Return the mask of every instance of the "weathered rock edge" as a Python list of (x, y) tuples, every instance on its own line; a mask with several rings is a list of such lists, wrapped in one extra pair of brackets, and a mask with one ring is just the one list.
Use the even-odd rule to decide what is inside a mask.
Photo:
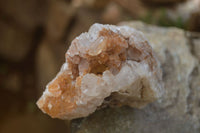
[(178, 133), (176, 132), (186, 133), (190, 132), (195, 133), (200, 133), (200, 62), (200, 58), (199, 54), (200, 48), (200, 34), (196, 33), (187, 32), (177, 28), (166, 28), (149, 25), (141, 22), (135, 21), (129, 22), (123, 22), (118, 25), (124, 25), (132, 27), (143, 32), (150, 42), (154, 50), (162, 65), (163, 73), (163, 79), (164, 85), (166, 92), (164, 96), (160, 100), (153, 103), (140, 110), (136, 109), (126, 108), (128, 107), (118, 108), (114, 109), (108, 108), (101, 110), (86, 118), (82, 120), (74, 120), (72, 123), (72, 132), (81, 133), (97, 133), (101, 132), (108, 133), (119, 133), (123, 132), (130, 133), (147, 133), (151, 132), (158, 133)]

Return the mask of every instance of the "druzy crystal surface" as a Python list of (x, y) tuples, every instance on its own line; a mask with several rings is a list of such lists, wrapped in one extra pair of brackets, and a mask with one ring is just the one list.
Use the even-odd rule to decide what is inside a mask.
[(111, 25), (93, 24), (88, 32), (82, 34), (73, 40), (65, 56), (66, 60), (57, 76), (47, 85), (42, 97), (38, 100), (37, 104), (40, 109), (54, 118), (67, 119), (73, 119), (87, 116), (96, 110), (108, 106), (114, 107), (118, 106), (127, 105), (133, 107), (140, 108), (162, 96), (163, 90), (161, 82), (162, 73), (159, 64), (151, 47), (147, 40), (142, 33), (132, 28), (125, 26), (115, 26)]

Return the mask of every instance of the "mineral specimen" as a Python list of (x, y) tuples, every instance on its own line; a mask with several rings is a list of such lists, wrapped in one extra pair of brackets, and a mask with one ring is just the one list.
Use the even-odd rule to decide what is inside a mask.
[(38, 101), (37, 104), (40, 109), (54, 118), (67, 119), (71, 119), (88, 116), (98, 108), (101, 108), (107, 106), (116, 106), (127, 105), (133, 107), (140, 108), (162, 96), (163, 90), (161, 81), (162, 73), (159, 64), (151, 47), (147, 40), (141, 32), (126, 26), (115, 26), (111, 25), (93, 24), (87, 33), (83, 33), (72, 41), (71, 45), (65, 56), (66, 60), (57, 76), (48, 84), (42, 96)]

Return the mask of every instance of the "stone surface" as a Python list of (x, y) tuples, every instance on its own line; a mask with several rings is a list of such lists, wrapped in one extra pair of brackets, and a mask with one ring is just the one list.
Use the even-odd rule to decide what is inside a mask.
[(88, 32), (82, 34), (74, 39), (66, 54), (66, 60), (57, 76), (48, 84), (44, 93), (37, 103), (38, 107), (45, 113), (49, 114), (52, 118), (69, 119), (79, 118), (87, 116), (92, 113), (98, 108), (101, 108), (107, 106), (118, 106), (127, 105), (133, 107), (140, 108), (162, 96), (163, 91), (161, 78), (162, 74), (159, 63), (147, 39), (143, 35), (142, 33), (132, 28), (125, 26), (120, 26), (95, 24), (91, 26)]
[[(193, 42), (194, 48), (193, 48), (196, 56), (200, 61), (200, 51), (199, 53), (200, 49), (200, 39), (193, 39)], [(200, 34), (199, 35), (200, 37)]]
[(125, 22), (120, 24), (130, 26), (142, 31), (148, 39), (162, 65), (164, 86), (166, 91), (163, 97), (159, 100), (146, 106), (146, 107), (142, 109), (138, 109), (125, 107), (112, 109), (108, 108), (99, 111), (86, 118), (81, 120), (77, 120), (73, 121), (72, 126), (73, 132), (80, 133), (97, 133), (101, 132), (110, 133), (119, 133), (123, 132), (130, 133), (147, 133), (151, 132), (156, 133), (178, 133), (176, 132), (186, 133), (190, 132), (195, 133), (200, 133), (200, 67), (198, 57), (197, 59), (198, 49), (195, 53), (195, 49), (199, 44), (198, 42), (194, 48), (193, 39), (191, 35), (187, 35), (183, 30), (175, 28), (163, 28), (149, 25), (139, 22)]
[(190, 19), (191, 19), (192, 14), (196, 12), (196, 13), (199, 12), (200, 12), (200, 0), (188, 0), (179, 4), (173, 8), (168, 9), (167, 12), (168, 15), (171, 19), (176, 20), (181, 19), (181, 21), (186, 22)]

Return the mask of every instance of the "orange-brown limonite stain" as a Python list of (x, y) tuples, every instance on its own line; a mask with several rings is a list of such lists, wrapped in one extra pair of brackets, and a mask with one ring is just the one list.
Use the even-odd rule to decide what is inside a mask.
[(99, 32), (99, 36), (102, 36), (106, 38), (107, 39), (106, 46), (106, 50), (107, 52), (111, 52), (113, 55), (114, 53), (117, 54), (121, 53), (121, 52), (123, 48), (127, 48), (128, 46), (128, 44), (126, 40), (120, 35), (110, 30), (104, 29), (103, 29)]
[[(78, 70), (77, 66), (75, 67), (76, 62), (72, 62), (78, 60), (71, 58), (73, 59), (67, 58), (67, 60), (70, 66), (72, 66), (71, 71), (72, 69), (73, 75), (65, 74), (64, 73), (60, 75), (53, 81), (49, 84), (48, 89), (50, 93), (54, 96), (50, 96), (46, 97), (44, 104), (42, 108), (44, 111), (53, 117), (58, 117), (62, 115), (64, 115), (65, 111), (70, 112), (77, 108), (76, 101), (75, 97), (76, 98), (80, 92), (79, 88), (75, 88), (76, 83), (77, 86), (81, 86), (82, 76), (77, 75)], [(101, 53), (97, 56), (87, 56), (86, 60), (89, 62), (90, 66), (88, 71), (86, 72), (92, 72), (96, 73), (93, 68), (95, 68), (97, 72), (102, 72), (109, 68), (110, 67), (120, 67), (118, 66), (117, 66), (116, 62), (121, 62), (122, 60), (126, 60), (125, 51), (128, 45), (125, 39), (119, 35), (109, 30), (103, 29), (99, 34), (99, 36), (102, 36), (106, 38), (105, 46), (106, 50)], [(75, 79), (71, 78), (71, 76), (75, 76)], [(109, 57), (114, 54), (113, 58)], [(75, 81), (77, 82), (73, 85), (72, 82), (76, 82)], [(73, 57), (76, 58), (78, 57)]]
[(89, 68), (88, 73), (93, 73), (97, 74), (102, 73), (102, 72), (111, 68), (115, 68), (119, 70), (120, 70), (121, 66), (121, 62), (126, 60), (126, 56), (125, 51), (128, 46), (128, 42), (120, 35), (110, 30), (104, 29), (102, 29), (99, 33), (99, 38), (100, 36), (104, 37), (104, 41), (101, 43), (104, 43), (103, 50), (100, 54), (96, 56), (92, 56), (88, 55), (81, 58), (86, 58), (86, 59), (89, 63)]
[[(124, 39), (124, 37), (110, 30), (104, 29), (102, 29), (99, 33), (99, 37), (104, 37), (102, 44), (99, 44), (102, 50), (101, 53), (95, 56), (92, 56), (88, 54), (80, 55), (76, 55), (72, 57), (67, 54), (66, 53), (66, 58), (68, 61), (69, 62), (73, 62), (71, 63), (76, 64), (82, 59), (87, 61), (89, 65), (89, 67), (85, 70), (84, 74), (88, 73), (92, 73), (97, 74), (100, 76), (105, 70), (109, 70), (111, 68), (115, 68), (119, 71), (121, 67), (121, 62), (126, 60), (126, 48), (128, 48), (128, 44), (127, 40)], [(76, 45), (76, 41), (75, 43), (70, 44), (72, 45)], [(77, 60), (78, 58), (79, 60), (79, 61)]]
[[(85, 70), (84, 75), (88, 73), (94, 73), (100, 76), (104, 71), (111, 68), (115, 68), (119, 70), (121, 69), (121, 63), (127, 59), (126, 54), (126, 49), (129, 47), (128, 42), (124, 37), (110, 30), (104, 29), (99, 32), (99, 37), (101, 36), (105, 37), (102, 46), (103, 49), (100, 54), (96, 56), (92, 56), (88, 54), (84, 55), (85, 56), (77, 55), (72, 57), (67, 54), (66, 55), (66, 60), (68, 64), (70, 67), (68, 71), (70, 70), (73, 74), (68, 74), (64, 72), (57, 77), (56, 78), (56, 79), (49, 84), (48, 89), (52, 94), (52, 96), (47, 96), (44, 100), (44, 98), (39, 100), (38, 103), (39, 107), (51, 116), (57, 118), (61, 117), (66, 114), (66, 111), (70, 116), (70, 112), (77, 109), (77, 107), (78, 107), (76, 103), (77, 99), (81, 93), (80, 88), (83, 76), (80, 76), (79, 73), (78, 65), (81, 59), (85, 60), (89, 63), (89, 67)], [(140, 59), (142, 54), (142, 51), (133, 46), (132, 50), (135, 54), (133, 55), (138, 57), (137, 61), (143, 60), (144, 59)], [(153, 62), (151, 58), (152, 58), (151, 47), (150, 47), (147, 52), (148, 54), (144, 57), (142, 58), (147, 58), (148, 61), (151, 67), (152, 62)], [(148, 44), (143, 44), (144, 46)], [(76, 44), (71, 44), (74, 45)]]
[(46, 97), (45, 101), (43, 101), (43, 100), (45, 99), (41, 99), (42, 101), (39, 101), (38, 100), (38, 104), (40, 104), (40, 102), (42, 102), (41, 105), (44, 102), (44, 106), (43, 104), (42, 108), (45, 112), (53, 117), (58, 117), (64, 115), (66, 111), (70, 113), (72, 111), (77, 107), (76, 102), (76, 96), (77, 96), (79, 91), (77, 87), (76, 89), (74, 84), (73, 86), (72, 82), (71, 75), (67, 74), (60, 74), (55, 80), (49, 84), (48, 89), (52, 94), (52, 96), (50, 96)]

